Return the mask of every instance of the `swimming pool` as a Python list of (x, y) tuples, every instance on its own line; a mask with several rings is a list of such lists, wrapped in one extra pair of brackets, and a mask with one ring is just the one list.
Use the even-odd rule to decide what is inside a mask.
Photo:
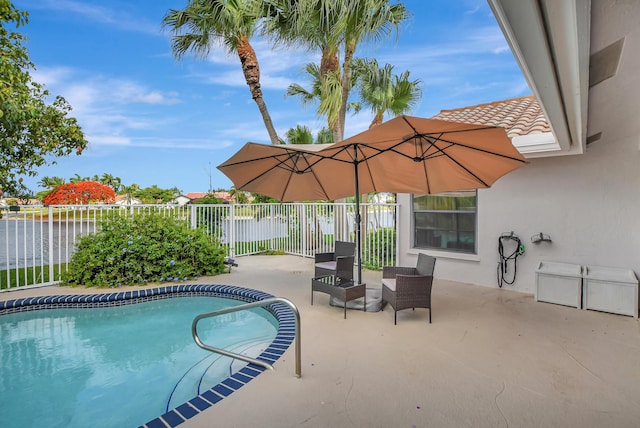
[[(196, 315), (221, 308), (211, 297), (224, 297), (227, 306), (274, 297), (265, 293), (238, 287), (215, 285), (183, 285), (123, 293), (41, 297), (0, 302), (0, 326), (0, 397), (0, 409), (4, 426), (135, 426), (145, 424), (149, 427), (164, 426), (163, 420), (174, 426), (210, 407), (257, 376), (264, 368), (231, 360), (196, 347), (190, 334), (191, 322)], [(274, 304), (266, 309), (235, 312), (200, 322), (199, 331), (205, 342), (274, 363), (293, 341), (292, 327), (296, 324), (292, 311), (284, 305)], [(247, 337), (246, 328), (256, 332)], [(212, 336), (214, 331), (220, 331), (222, 335)], [(155, 364), (156, 359), (162, 361), (161, 367)], [(20, 341), (20, 335), (30, 337)], [(44, 376), (46, 381), (37, 386)], [(118, 346), (109, 345), (113, 340)]]

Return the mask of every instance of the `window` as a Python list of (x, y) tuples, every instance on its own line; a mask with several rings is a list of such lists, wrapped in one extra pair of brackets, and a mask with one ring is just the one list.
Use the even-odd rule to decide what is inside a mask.
[(464, 191), (451, 192), (434, 195), (417, 195), (413, 196), (414, 236), (414, 248), (420, 248), (471, 253), (476, 253), (476, 190)]

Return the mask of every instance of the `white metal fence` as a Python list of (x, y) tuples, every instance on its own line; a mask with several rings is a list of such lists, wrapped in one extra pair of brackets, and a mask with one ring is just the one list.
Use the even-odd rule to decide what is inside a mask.
[[(267, 252), (291, 254), (311, 258), (315, 253), (332, 251), (334, 240), (355, 241), (355, 204), (323, 203), (284, 203), (280, 204), (189, 205), (134, 205), (125, 207), (110, 205), (71, 205), (42, 207), (28, 206), (0, 207), (0, 291), (11, 288), (46, 285), (59, 282), (61, 273), (65, 271), (78, 241), (83, 236), (97, 231), (108, 212), (126, 212), (132, 215), (154, 212), (188, 221), (192, 228), (203, 228), (226, 248), (227, 256), (234, 257)], [(397, 251), (396, 224), (398, 206), (394, 204), (361, 204), (362, 228), (362, 265), (373, 269), (395, 264)]]

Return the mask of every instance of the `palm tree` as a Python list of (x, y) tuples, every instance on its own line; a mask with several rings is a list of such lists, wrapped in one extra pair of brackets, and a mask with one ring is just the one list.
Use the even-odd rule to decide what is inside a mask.
[(356, 110), (360, 109), (363, 105), (369, 107), (374, 116), (370, 128), (383, 123), (384, 113), (388, 112), (396, 116), (410, 111), (421, 98), (422, 92), (419, 86), (423, 82), (419, 79), (409, 80), (410, 71), (406, 71), (399, 75), (393, 75), (393, 65), (387, 64), (381, 69), (375, 59), (355, 59), (354, 64), (354, 78), (361, 103), (355, 103)]
[(298, 125), (294, 128), (290, 128), (287, 132), (286, 135), (286, 140), (288, 144), (313, 144), (313, 135), (309, 127), (302, 125)]
[[(311, 49), (319, 49), (322, 54), (318, 71), (321, 94), (319, 112), (326, 116), (335, 141), (341, 141), (344, 136), (345, 119), (351, 82), (351, 64), (357, 45), (364, 40), (377, 40), (388, 34), (409, 16), (403, 4), (390, 5), (388, 0), (273, 0), (271, 10), (267, 13), (264, 28), (265, 33), (273, 37), (276, 43), (301, 44)], [(338, 52), (342, 45), (344, 53), (343, 70), (341, 74)]]
[(131, 205), (132, 200), (135, 193), (139, 191), (140, 191), (140, 186), (134, 183), (128, 186), (125, 185), (121, 186), (121, 192), (125, 194), (126, 196), (126, 203), (127, 205)]
[(63, 178), (56, 176), (52, 176), (54, 177), (44, 177), (37, 183), (42, 187), (48, 189), (53, 189), (62, 185), (66, 182)]
[[(338, 57), (338, 53), (344, 26), (342, 11), (345, 5), (355, 0), (273, 0), (268, 9), (263, 12), (267, 18), (264, 22), (263, 32), (274, 40), (276, 44), (295, 45), (301, 45), (310, 49), (319, 49), (321, 53), (320, 64), (317, 71), (320, 85), (323, 94), (339, 95), (341, 91), (336, 86), (340, 81), (340, 65)], [(327, 118), (329, 126), (336, 137), (340, 134), (337, 128), (338, 123), (339, 109), (335, 109), (335, 100), (323, 95), (319, 109)]]
[(251, 38), (255, 32), (260, 19), (259, 8), (260, 2), (249, 0), (191, 0), (183, 10), (170, 9), (163, 19), (163, 27), (170, 27), (172, 34), (172, 50), (175, 57), (179, 60), (189, 51), (204, 58), (210, 53), (211, 48), (215, 43), (224, 46), (229, 53), (236, 53), (239, 58), (246, 82), (261, 114), (272, 144), (279, 144), (280, 142), (263, 98), (260, 82), (260, 71), (257, 56), (250, 42)]
[(287, 89), (286, 96), (297, 96), (303, 105), (314, 103), (318, 104), (317, 110), (318, 116), (326, 116), (329, 127), (332, 132), (332, 142), (337, 134), (337, 130), (336, 126), (340, 110), (340, 104), (341, 88), (339, 78), (334, 72), (330, 72), (322, 79), (320, 68), (316, 63), (308, 63), (305, 67), (306, 74), (310, 76), (311, 80), (311, 86), (308, 90), (299, 84), (293, 83)]
[(246, 192), (236, 189), (233, 185), (229, 191), (229, 194), (232, 200), (233, 200), (238, 204), (244, 204), (248, 203), (248, 197), (246, 193)]
[(351, 87), (351, 72), (353, 60), (357, 46), (361, 41), (370, 40), (377, 41), (389, 35), (395, 28), (396, 34), (401, 23), (409, 17), (409, 13), (402, 3), (391, 5), (388, 0), (354, 0), (345, 16), (346, 22), (344, 41), (343, 72), (341, 84), (342, 92), (339, 119), (342, 133), (340, 140), (343, 138), (348, 99)]
[(314, 63), (307, 63), (304, 68), (305, 72), (311, 79), (311, 87), (308, 89), (299, 84), (293, 83), (288, 86), (285, 96), (297, 96), (303, 106), (317, 102), (319, 103), (322, 95), (322, 85), (320, 77), (320, 67)]
[(334, 142), (333, 135), (330, 129), (329, 129), (325, 127), (319, 130), (317, 134), (315, 143), (318, 144), (333, 144)]
[(88, 181), (89, 179), (89, 177), (82, 177), (77, 173), (68, 181), (71, 183), (77, 184), (83, 181)]
[(114, 192), (118, 193), (122, 184), (121, 185), (121, 180), (119, 177), (115, 177), (111, 174), (103, 173), (103, 174), (97, 181), (112, 188)]

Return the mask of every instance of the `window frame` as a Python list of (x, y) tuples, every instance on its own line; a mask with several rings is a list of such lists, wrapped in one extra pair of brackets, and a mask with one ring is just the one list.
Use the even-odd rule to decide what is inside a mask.
[[(478, 255), (478, 215), (479, 211), (478, 206), (478, 192), (475, 190), (456, 191), (430, 195), (411, 194), (411, 230), (412, 234), (411, 241), (412, 248), (416, 250), (427, 250), (462, 255)], [(453, 248), (444, 248), (440, 246), (417, 245), (416, 213), (453, 214), (474, 214), (473, 235), (473, 249)], [(448, 209), (444, 210), (430, 209), (416, 209), (415, 204), (415, 199), (424, 196), (432, 196), (455, 195), (456, 193), (460, 197), (464, 197), (475, 196), (475, 205), (474, 210), (454, 210)], [(456, 224), (459, 233), (460, 224)]]

